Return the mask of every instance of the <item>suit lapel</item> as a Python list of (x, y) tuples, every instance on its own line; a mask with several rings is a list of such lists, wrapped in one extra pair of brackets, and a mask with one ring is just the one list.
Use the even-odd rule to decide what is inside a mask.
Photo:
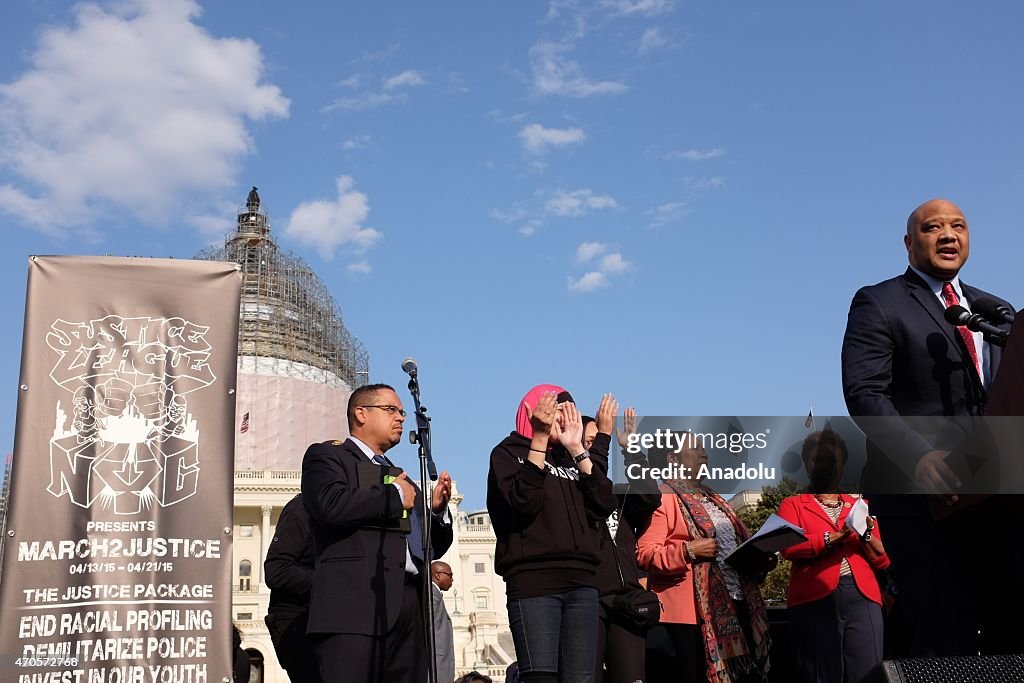
[[(904, 277), (908, 284), (908, 289), (911, 297), (921, 305), (926, 311), (957, 351), (965, 368), (972, 368), (968, 372), (976, 386), (981, 390), (982, 384), (977, 368), (955, 326), (947, 322), (944, 317), (945, 309), (929, 286), (915, 273), (908, 267)], [(961, 282), (961, 289), (969, 305), (972, 297), (968, 292), (968, 288)], [(983, 349), (977, 349), (980, 355)]]
[[(920, 304), (951, 343), (960, 351), (962, 356), (966, 356), (966, 351), (956, 332), (956, 328), (945, 321), (944, 314), (945, 310), (941, 303), (927, 284), (909, 268), (904, 274), (904, 278), (907, 283), (910, 296)], [(966, 360), (970, 362), (969, 355)]]
[(357, 444), (350, 439), (346, 439), (343, 443), (342, 452), (356, 463), (363, 462), (369, 462), (369, 460), (362, 451)]

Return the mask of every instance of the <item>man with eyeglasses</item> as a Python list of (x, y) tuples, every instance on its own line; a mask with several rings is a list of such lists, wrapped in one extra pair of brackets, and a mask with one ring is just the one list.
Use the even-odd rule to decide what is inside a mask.
[[(447, 506), (451, 495), (451, 477), (443, 471), (431, 493), (431, 557), (423, 558), (420, 492), (404, 471), (385, 480), (393, 465), (384, 454), (402, 440), (405, 412), (394, 388), (380, 383), (358, 387), (350, 397), (347, 413), (350, 438), (310, 445), (304, 456), (301, 485), (304, 503), (309, 513), (316, 554), (307, 633), (314, 638), (321, 675), (324, 681), (366, 681), (370, 683), (421, 683), (427, 679), (428, 667), (420, 597), (427, 586), (430, 558), (442, 556), (452, 543), (453, 533)], [(400, 532), (399, 522), (407, 512), (411, 515), (411, 533)], [(374, 464), (387, 470), (374, 471)], [(376, 472), (372, 480), (365, 472)]]
[(435, 641), (435, 666), (437, 683), (453, 683), (455, 678), (455, 661), (453, 631), (452, 624), (443, 599), (443, 593), (451, 589), (453, 581), (453, 573), (449, 564), (442, 561), (434, 561), (431, 566), (433, 583), (432, 589), (433, 611)]

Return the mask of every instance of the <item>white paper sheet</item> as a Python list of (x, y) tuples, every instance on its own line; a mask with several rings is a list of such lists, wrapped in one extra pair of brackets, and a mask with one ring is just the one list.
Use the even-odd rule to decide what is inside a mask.
[(863, 535), (867, 530), (867, 519), (869, 512), (868, 505), (861, 497), (855, 502), (845, 521), (845, 525), (854, 531), (858, 534)]

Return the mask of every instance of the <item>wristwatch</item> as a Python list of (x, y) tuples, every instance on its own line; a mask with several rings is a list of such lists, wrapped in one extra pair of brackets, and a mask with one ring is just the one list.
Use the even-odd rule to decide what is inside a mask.
[(584, 452), (574, 457), (573, 460), (574, 464), (578, 464), (587, 459), (590, 458), (589, 452), (584, 451)]

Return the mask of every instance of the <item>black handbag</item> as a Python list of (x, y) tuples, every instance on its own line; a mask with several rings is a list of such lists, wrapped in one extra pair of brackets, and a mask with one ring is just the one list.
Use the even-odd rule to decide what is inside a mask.
[(620, 593), (614, 593), (607, 596), (607, 604), (617, 615), (630, 625), (641, 630), (648, 630), (659, 623), (661, 611), (660, 601), (656, 593), (642, 588), (633, 588)]
[[(612, 545), (611, 549), (623, 590), (602, 597), (602, 601), (608, 608), (629, 625), (639, 630), (645, 631), (657, 625), (660, 621), (661, 603), (656, 593), (641, 587), (630, 588), (625, 585), (624, 579), (618, 557), (616, 540), (605, 525), (605, 530), (609, 537)], [(621, 519), (624, 506), (624, 500), (618, 511), (618, 517)]]

